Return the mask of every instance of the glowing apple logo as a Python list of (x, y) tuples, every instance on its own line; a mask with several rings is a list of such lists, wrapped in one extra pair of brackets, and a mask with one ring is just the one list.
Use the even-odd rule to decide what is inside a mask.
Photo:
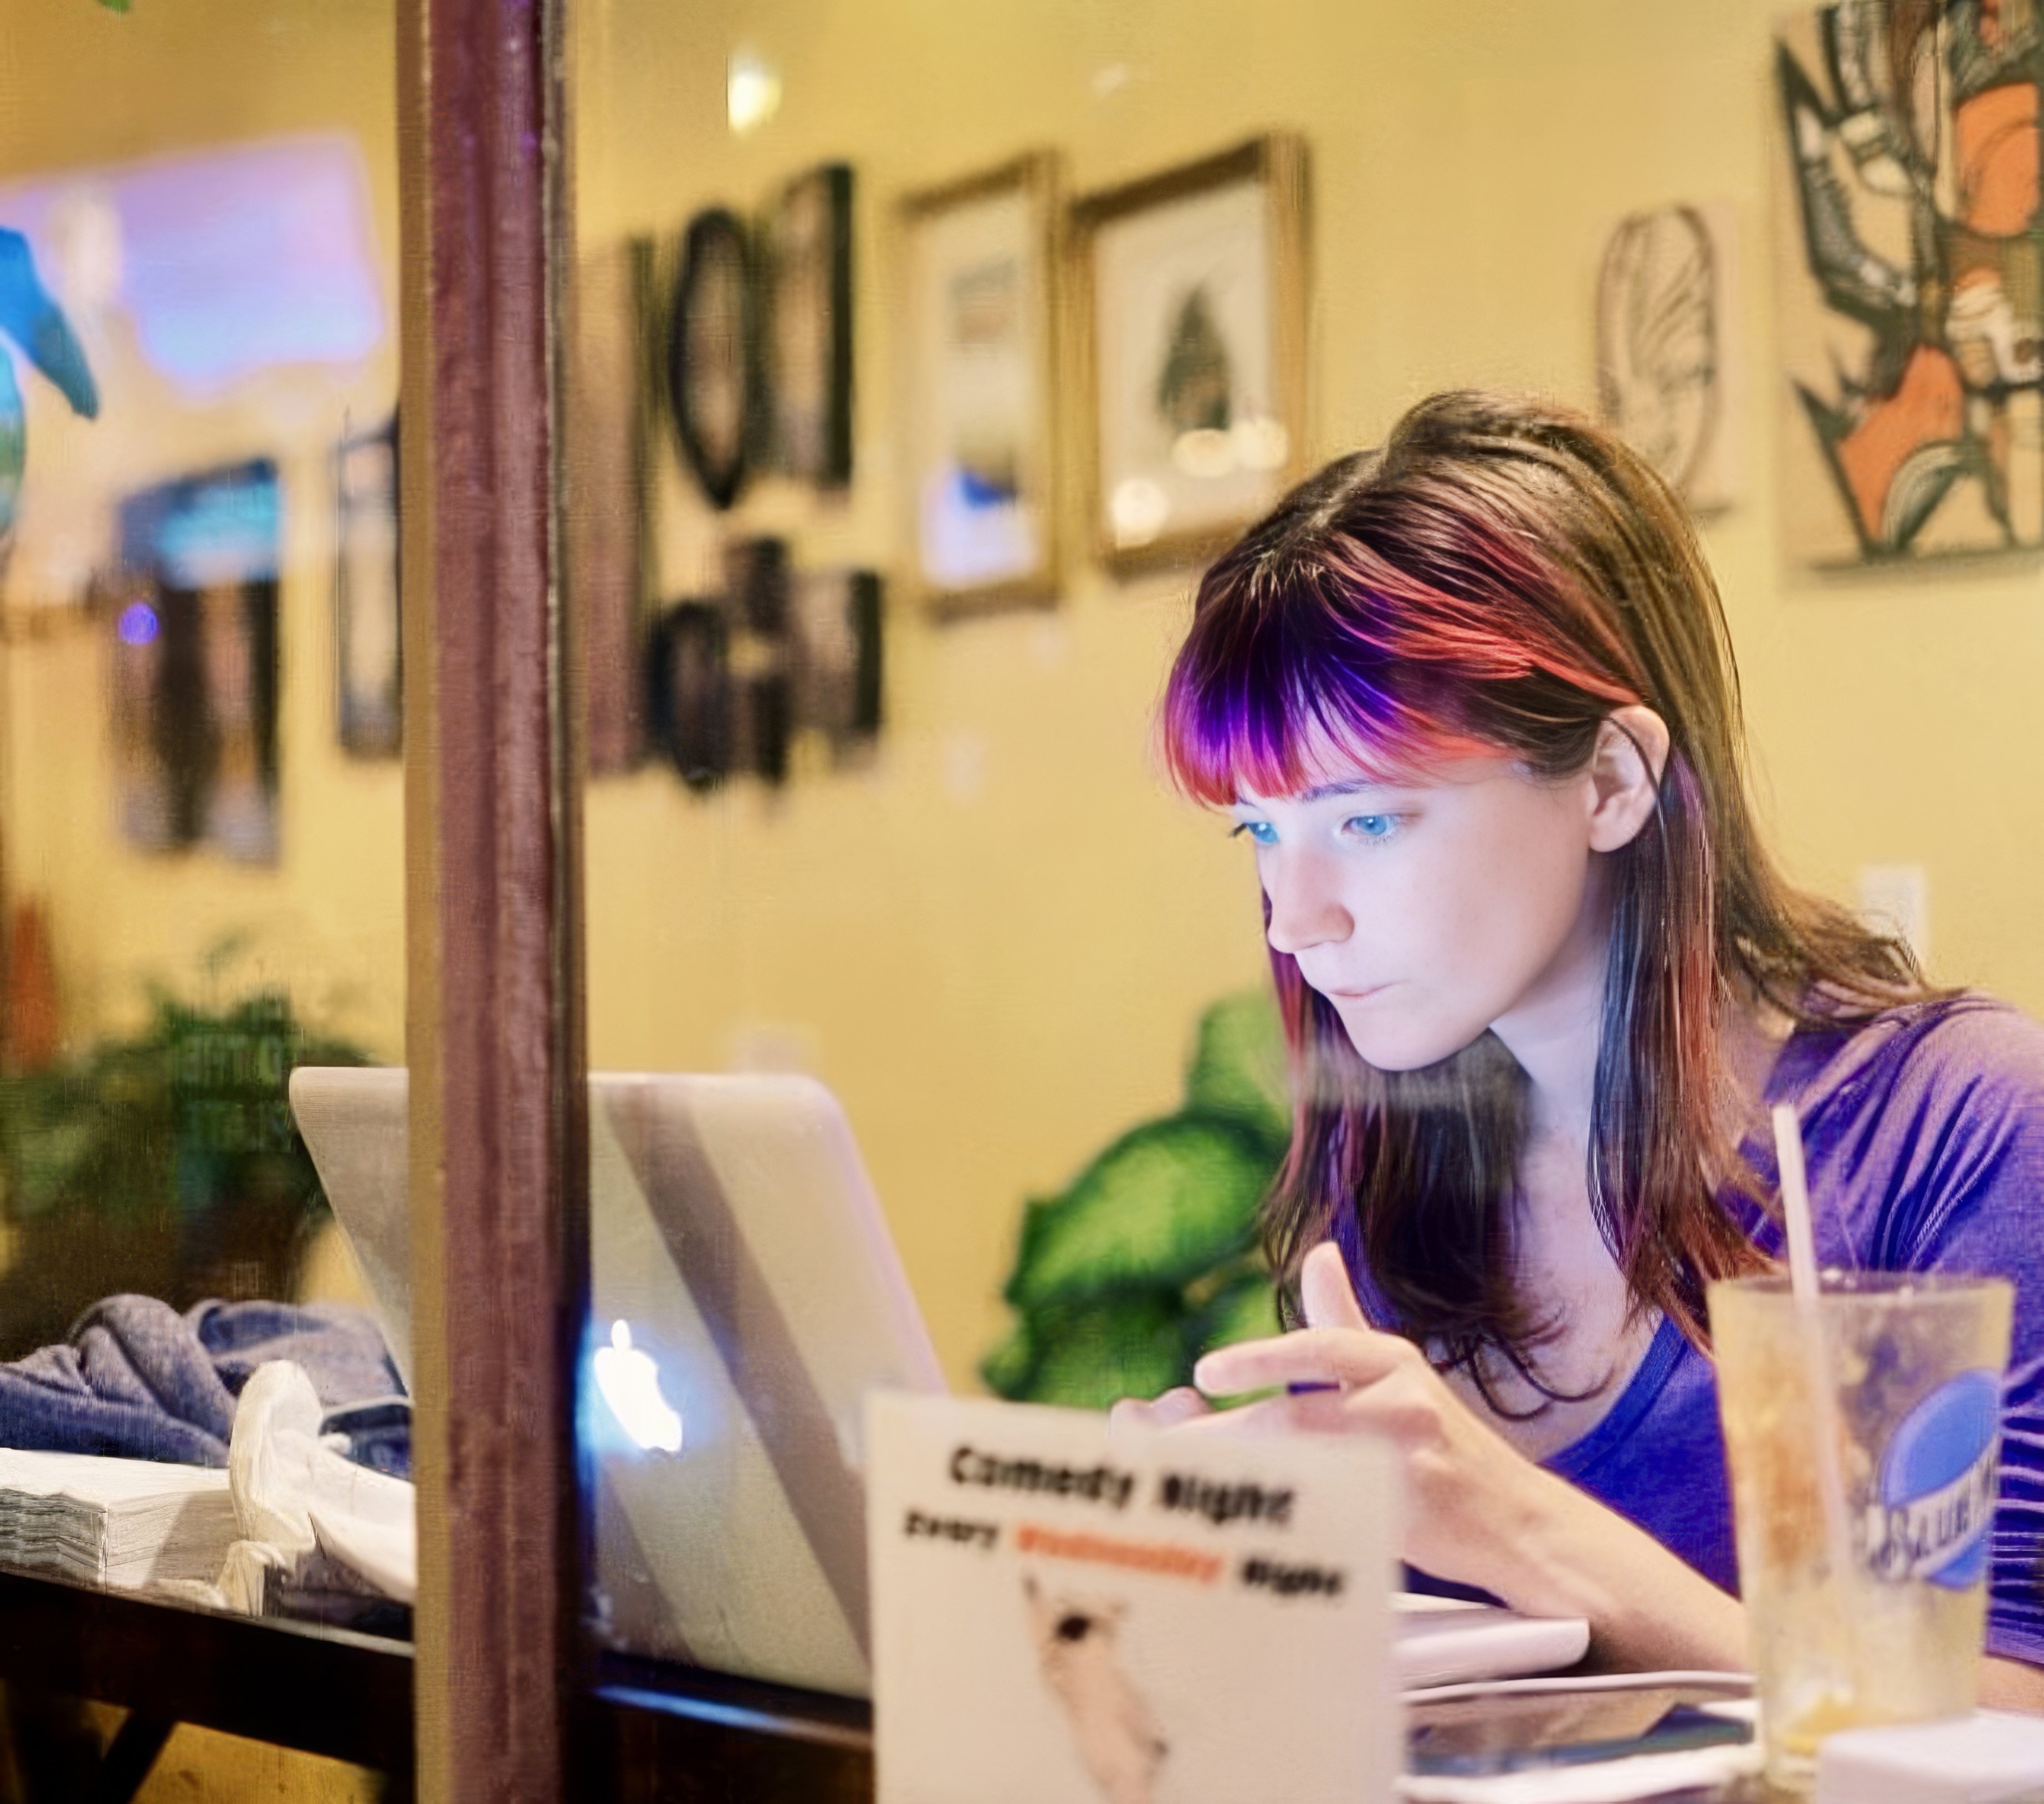
[(615, 1417), (640, 1448), (678, 1453), (683, 1441), (682, 1419), (663, 1399), (656, 1364), (647, 1353), (632, 1346), (628, 1324), (621, 1319), (613, 1321), (610, 1345), (597, 1349), (593, 1361), (598, 1389)]

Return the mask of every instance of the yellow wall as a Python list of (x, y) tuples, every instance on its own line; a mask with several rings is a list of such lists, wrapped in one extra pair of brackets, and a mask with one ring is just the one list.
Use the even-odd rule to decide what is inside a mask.
[[(1531, 383), (1588, 398), (1591, 281), (1604, 230), (1622, 211), (1672, 199), (1730, 199), (1741, 225), (1740, 309), (1754, 403), (1746, 425), (1746, 499), (1709, 528), (1746, 671), (1763, 802), (1798, 872), (1842, 894), (1867, 861), (1928, 866), (1938, 971), (2044, 1006), (2044, 957), (2025, 930), (2044, 881), (2026, 733), (2028, 675), (2044, 651), (2034, 562), (1947, 567), (1910, 576), (1822, 579), (1787, 570), (1779, 552), (1769, 35), (1774, 9), (1750, 0), (1685, 7), (1619, 0), (1474, 0), (1462, 8), (1118, 0), (1116, 5), (578, 1), (582, 241), (674, 229), (709, 200), (751, 205), (817, 159), (847, 156), (859, 171), (859, 482), (839, 502), (765, 487), (740, 510), (743, 528), (789, 531), (801, 562), (900, 566), (893, 442), (893, 198), (1042, 144), (1060, 148), (1082, 191), (1280, 125), (1308, 136), (1315, 186), (1314, 449), (1324, 454), (1375, 437), (1407, 401), (1450, 382)], [(1022, 1196), (1055, 1187), (1121, 1125), (1171, 1104), (1196, 1011), (1261, 973), (1247, 861), (1158, 783), (1147, 756), (1147, 717), (1185, 606), (1183, 579), (1117, 584), (1077, 560), (1057, 610), (939, 629), (893, 610), (887, 737), (872, 767), (698, 802), (659, 770), (594, 784), (589, 798), (592, 1040), (601, 1064), (701, 1067), (790, 1055), (812, 1063), (846, 1098), (950, 1368), (962, 1379), (1002, 1321), (994, 1297)], [(349, 765), (332, 746), (327, 517), (298, 506), (285, 600), (284, 861), (274, 872), (135, 856), (111, 836), (98, 640), (60, 633), (6, 650), (6, 853), (15, 883), (50, 895), (71, 1020), (82, 1031), (122, 1014), (143, 973), (183, 980), (221, 933), (252, 927), (266, 967), (393, 1056), (402, 1024), (398, 785), (394, 768)], [(359, 134), (386, 259), (395, 240), (389, 8), (329, 0), (147, 0), (125, 19), (83, 0), (13, 8), (0, 33), (0, 185), (49, 170), (307, 128)], [(319, 495), (339, 390), (297, 412), (275, 393), (122, 437), (161, 458), (136, 481), (259, 450), (281, 452), (294, 498)], [(705, 585), (718, 532), (669, 463), (662, 472), (661, 587), (670, 597)], [(724, 128), (724, 60), (743, 48), (778, 65), (786, 95), (778, 117), (743, 141)], [(363, 419), (392, 390), (388, 355), (340, 383)], [(86, 434), (41, 409), (36, 456), (53, 471)]]
[[(65, 1034), (74, 1044), (134, 1017), (146, 979), (199, 993), (206, 956), (230, 935), (245, 937), (245, 952), (221, 972), (214, 993), (227, 998), (259, 982), (286, 986), (309, 1018), (402, 1057), (403, 1010), (402, 805), (398, 766), (347, 760), (336, 742), (332, 632), (332, 446), (342, 432), (380, 425), (396, 395), (395, 326), (360, 366), (274, 370), (214, 401), (193, 401), (148, 366), (119, 312), (79, 321), (103, 396), (97, 421), (76, 421), (40, 378), (29, 376), (29, 462), (16, 553), (4, 573), (8, 640), (0, 656), (5, 875), (11, 896), (41, 899), (51, 914)], [(106, 683), (111, 629), (51, 579), (52, 535), (67, 529), (110, 553), (108, 499), (170, 478), (260, 455), (278, 460), (284, 486), (284, 558), (280, 593), (282, 856), (275, 867), (237, 866), (207, 852), (167, 857), (139, 852), (116, 835)], [(393, 11), (389, 4), (332, 6), (318, 0), (173, 0), (121, 17), (86, 0), (11, 9), (0, 33), (0, 224), (7, 188), (60, 174), (283, 135), (338, 132), (354, 142), (363, 161), (388, 321), (396, 318), (396, 202)], [(44, 271), (61, 294), (64, 271)]]
[[(2027, 929), (2044, 893), (2032, 688), (2044, 656), (2044, 598), (2034, 560), (1825, 580), (1785, 567), (1775, 484), (1781, 392), (1773, 325), (1771, 0), (1642, 5), (1636, 0), (1475, 0), (1454, 9), (1286, 0), (1119, 0), (1113, 6), (803, 0), (608, 1), (578, 13), (582, 241), (676, 229), (701, 205), (754, 206), (815, 160), (845, 157), (859, 171), (858, 483), (841, 502), (768, 487), (740, 505), (737, 527), (790, 532), (798, 562), (899, 567), (903, 544), (891, 459), (893, 198), (1043, 144), (1063, 150), (1077, 190), (1111, 184), (1274, 126), (1301, 129), (1310, 140), (1315, 204), (1312, 440), (1320, 456), (1370, 440), (1413, 398), (1452, 383), (1523, 384), (1591, 398), (1590, 294), (1604, 233), (1624, 211), (1672, 201), (1729, 200), (1739, 222), (1739, 315), (1750, 375), (1745, 500), (1708, 529), (1744, 666), (1761, 799), (1796, 872), (1848, 897), (1862, 863), (1921, 862), (1929, 868), (1937, 971), (2044, 1006), (2044, 948)], [(1182, 577), (1123, 586), (1078, 561), (1056, 612), (937, 628), (892, 610), (887, 738), (874, 769), (700, 802), (661, 771), (595, 785), (589, 800), (592, 1046), (601, 1064), (717, 1065), (757, 1029), (778, 1029), (845, 1097), (948, 1365), (962, 1379), (1002, 1319), (993, 1301), (1022, 1196), (1057, 1187), (1118, 1128), (1171, 1103), (1195, 1011), (1261, 970), (1247, 870), (1215, 829), (1166, 796), (1147, 760), (1146, 721), (1187, 603)], [(670, 597), (705, 587), (720, 525), (689, 497), (663, 450), (661, 587)], [(726, 129), (723, 71), (736, 49), (777, 66), (785, 87), (778, 116), (743, 140)]]

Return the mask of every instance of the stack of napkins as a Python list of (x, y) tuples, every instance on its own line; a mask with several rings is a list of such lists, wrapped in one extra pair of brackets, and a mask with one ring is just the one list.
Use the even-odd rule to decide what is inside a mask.
[(225, 1470), (98, 1456), (0, 1449), (0, 1567), (106, 1588), (136, 1591), (163, 1582), (214, 1579), (237, 1530)]

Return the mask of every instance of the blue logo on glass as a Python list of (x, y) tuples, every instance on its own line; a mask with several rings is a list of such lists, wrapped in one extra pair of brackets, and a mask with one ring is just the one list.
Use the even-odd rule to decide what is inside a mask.
[(1999, 1374), (1983, 1368), (1961, 1373), (1924, 1398), (1896, 1428), (1883, 1452), (1865, 1524), (1867, 1564), (1878, 1576), (1894, 1581), (1923, 1580), (1950, 1589), (1965, 1589), (1980, 1582), (1986, 1570), (1995, 1499), (2000, 1387)]

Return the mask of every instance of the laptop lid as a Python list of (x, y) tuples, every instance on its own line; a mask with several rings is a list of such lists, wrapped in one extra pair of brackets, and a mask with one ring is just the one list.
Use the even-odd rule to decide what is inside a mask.
[[(820, 1083), (796, 1075), (592, 1075), (592, 1355), (578, 1406), (580, 1433), (592, 1465), (598, 1632), (620, 1648), (828, 1691), (863, 1695), (870, 1687), (861, 1436), (863, 1397), (876, 1387), (940, 1392), (941, 1372), (841, 1109)], [(405, 1071), (301, 1067), (290, 1078), (291, 1106), (409, 1383), (411, 1333)]]

